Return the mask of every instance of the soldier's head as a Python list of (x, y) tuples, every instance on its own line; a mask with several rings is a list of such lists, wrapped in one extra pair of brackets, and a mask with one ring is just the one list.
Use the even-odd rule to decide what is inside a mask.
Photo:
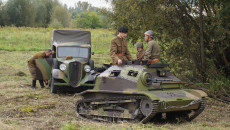
[(141, 42), (137, 42), (136, 45), (137, 50), (139, 51), (143, 50), (143, 43)]
[(154, 32), (151, 30), (149, 30), (144, 33), (145, 37), (145, 41), (147, 42), (153, 39), (154, 37)]
[(126, 37), (128, 32), (128, 28), (125, 26), (123, 26), (118, 29), (119, 35), (118, 33), (119, 37), (124, 38)]
[(45, 53), (47, 57), (51, 55), (52, 54), (52, 50), (51, 49), (47, 49), (45, 52)]

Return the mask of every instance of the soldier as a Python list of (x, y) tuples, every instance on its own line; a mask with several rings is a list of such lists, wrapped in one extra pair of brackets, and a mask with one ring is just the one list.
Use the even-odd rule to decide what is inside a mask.
[(136, 57), (137, 55), (137, 60), (143, 61), (142, 60), (144, 56), (145, 52), (145, 50), (143, 49), (143, 45), (142, 42), (137, 42), (136, 44), (137, 52)]
[[(49, 49), (45, 51), (38, 52), (31, 57), (28, 61), (28, 67), (33, 79), (32, 82), (32, 88), (35, 89), (36, 87), (36, 68), (35, 59), (43, 58), (47, 58), (52, 54), (52, 50)], [(41, 87), (42, 88), (44, 88), (45, 87), (43, 81), (44, 80), (39, 80)]]
[(126, 60), (124, 61), (131, 60), (129, 61), (133, 60), (127, 46), (127, 41), (126, 43), (125, 37), (126, 37), (128, 32), (128, 28), (124, 26), (118, 29), (119, 33), (116, 37), (111, 40), (110, 49), (110, 55), (112, 59), (112, 64), (118, 64), (118, 65), (122, 64), (122, 60)]
[(145, 35), (145, 41), (147, 42), (147, 46), (143, 60), (147, 60), (148, 62), (148, 64), (150, 64), (154, 62), (159, 62), (160, 60), (160, 48), (158, 44), (153, 40), (154, 36), (154, 34), (152, 30), (149, 30), (144, 33)]

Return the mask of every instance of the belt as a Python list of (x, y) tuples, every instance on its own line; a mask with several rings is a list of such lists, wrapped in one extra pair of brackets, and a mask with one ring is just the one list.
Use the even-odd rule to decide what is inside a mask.
[(150, 64), (155, 62), (156, 61), (161, 61), (158, 59), (150, 59), (152, 60), (148, 60), (147, 64)]
[(126, 56), (122, 53), (117, 53), (116, 56)]
[(152, 59), (151, 61), (153, 62), (157, 61), (161, 61), (158, 59)]

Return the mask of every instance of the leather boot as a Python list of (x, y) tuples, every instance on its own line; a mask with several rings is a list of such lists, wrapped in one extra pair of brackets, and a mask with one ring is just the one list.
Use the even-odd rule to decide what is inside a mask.
[(36, 80), (32, 80), (32, 89), (36, 89)]
[(41, 88), (45, 88), (43, 81), (44, 80), (39, 80), (39, 81)]

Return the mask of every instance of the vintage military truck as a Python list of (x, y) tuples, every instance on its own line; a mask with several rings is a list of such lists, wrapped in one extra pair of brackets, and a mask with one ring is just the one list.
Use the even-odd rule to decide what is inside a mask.
[(205, 108), (207, 94), (200, 90), (184, 89), (183, 87), (184, 83), (176, 77), (169, 71), (168, 64), (164, 63), (152, 63), (154, 64), (147, 65), (129, 64), (131, 65), (112, 66), (102, 73), (97, 77), (94, 89), (83, 91), (80, 95), (84, 98), (77, 101), (76, 106), (76, 111), (79, 117), (91, 120), (110, 122), (111, 121), (136, 121), (146, 123), (152, 120), (163, 120), (190, 121), (197, 117)]
[(51, 93), (56, 93), (60, 87), (68, 89), (70, 87), (78, 89), (84, 89), (92, 88), (94, 85), (96, 74), (94, 70), (94, 62), (91, 58), (91, 34), (89, 31), (71, 30), (65, 30), (55, 29), (52, 33), (52, 37), (51, 48), (53, 52), (52, 57), (47, 59), (38, 59), (35, 61), (37, 66), (37, 71), (44, 80), (50, 80)]

